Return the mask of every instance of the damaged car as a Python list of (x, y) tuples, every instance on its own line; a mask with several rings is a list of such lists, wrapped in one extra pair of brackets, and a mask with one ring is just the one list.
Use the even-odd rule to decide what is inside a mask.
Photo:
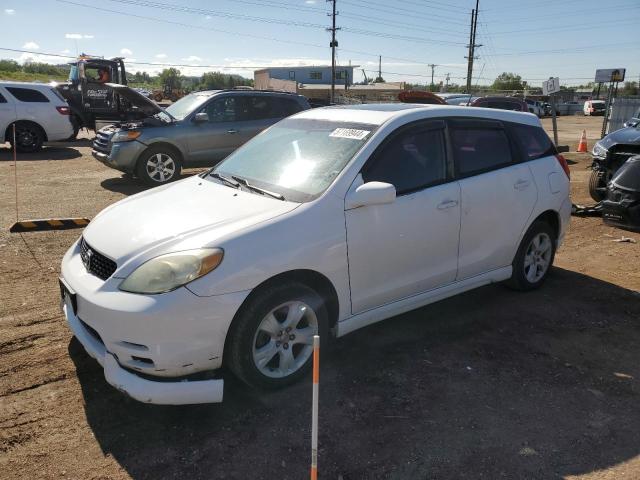
[(182, 168), (213, 166), (250, 139), (271, 125), (288, 116), (310, 108), (306, 98), (300, 95), (283, 92), (240, 90), (216, 90), (193, 92), (164, 109), (140, 93), (123, 85), (107, 84), (109, 88), (147, 115), (143, 120), (112, 124), (99, 130), (93, 143), (92, 156), (107, 166), (135, 176), (148, 186), (158, 186), (176, 180), (180, 175)]

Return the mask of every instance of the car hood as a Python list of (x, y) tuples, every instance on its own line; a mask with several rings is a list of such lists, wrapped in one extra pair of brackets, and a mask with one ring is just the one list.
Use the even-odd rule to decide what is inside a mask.
[(296, 208), (299, 204), (231, 188), (212, 181), (195, 176), (175, 183), (149, 190), (121, 201), (104, 210), (89, 223), (82, 236), (93, 249), (116, 261), (118, 268), (115, 276), (126, 275), (131, 268), (120, 269), (133, 259), (141, 256), (141, 262), (135, 261), (135, 266), (148, 259), (161, 254), (196, 248), (222, 246), (216, 243), (221, 238), (288, 212)]
[(600, 142), (601, 145), (607, 149), (617, 144), (640, 145), (640, 129), (633, 127), (626, 127), (613, 132), (604, 137)]
[(104, 84), (110, 89), (128, 101), (140, 111), (149, 116), (165, 111), (160, 107), (152, 100), (146, 97), (138, 91), (136, 91), (129, 87), (124, 85), (109, 83)]

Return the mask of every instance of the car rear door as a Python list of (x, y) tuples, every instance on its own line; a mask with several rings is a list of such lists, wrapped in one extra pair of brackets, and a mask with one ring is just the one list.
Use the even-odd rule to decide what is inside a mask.
[(452, 148), (456, 172), (461, 191), (461, 225), (457, 280), (463, 280), (502, 267), (510, 265), (521, 234), (528, 222), (537, 200), (537, 191), (533, 176), (527, 164), (518, 163), (517, 149), (501, 122), (481, 119), (462, 119), (449, 121)]
[(4, 88), (0, 86), (0, 132), (5, 132), (8, 126), (16, 119), (16, 115), (15, 100)]
[(367, 182), (377, 181), (393, 184), (396, 188), (396, 200), (390, 204), (365, 206), (345, 210), (352, 308), (352, 314), (361, 312), (453, 282), (456, 276), (460, 219), (460, 190), (447, 160), (445, 145), (444, 121), (426, 121), (402, 128), (391, 135), (369, 160), (351, 187), (350, 191)]

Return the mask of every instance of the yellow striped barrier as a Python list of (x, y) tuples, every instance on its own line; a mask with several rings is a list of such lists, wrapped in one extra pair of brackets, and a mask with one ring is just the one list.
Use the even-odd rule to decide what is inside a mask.
[(90, 220), (86, 218), (54, 218), (50, 219), (39, 219), (20, 221), (15, 222), (9, 229), (10, 233), (44, 231), (72, 229), (85, 227), (89, 224)]

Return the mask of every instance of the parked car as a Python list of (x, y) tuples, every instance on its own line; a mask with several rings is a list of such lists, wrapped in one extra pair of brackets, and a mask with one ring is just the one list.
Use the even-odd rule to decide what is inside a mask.
[(498, 96), (489, 96), (485, 97), (481, 97), (475, 100), (470, 106), (476, 107), (491, 108), (495, 109), (508, 110), (523, 112), (528, 112), (528, 105), (523, 100), (514, 97)]
[(398, 94), (398, 100), (403, 103), (429, 104), (433, 104), (446, 105), (446, 101), (436, 94), (431, 92), (424, 91), (418, 90), (404, 90)]
[(640, 123), (633, 126), (629, 126), (610, 133), (594, 144), (592, 151), (593, 160), (592, 165), (592, 169), (589, 182), (589, 192), (591, 197), (596, 201), (602, 201), (606, 196), (607, 185), (611, 180), (615, 174), (627, 160), (636, 155), (640, 155)]
[(0, 130), (3, 134), (3, 142), (10, 142), (13, 146), (13, 124), (16, 128), (16, 137), (15, 141), (17, 152), (34, 152), (41, 149), (44, 142), (65, 140), (73, 134), (73, 129), (70, 119), (70, 109), (67, 103), (52, 86), (44, 84), (0, 81)]
[(146, 113), (148, 117), (142, 121), (109, 125), (99, 130), (93, 143), (93, 156), (106, 165), (121, 171), (136, 175), (143, 182), (154, 187), (178, 179), (182, 167), (213, 166), (254, 136), (284, 117), (310, 108), (306, 98), (299, 95), (282, 92), (235, 90), (204, 91), (192, 93), (163, 109), (154, 102), (128, 87), (120, 85), (109, 85), (116, 93)]
[(194, 403), (222, 401), (223, 379), (213, 373), (225, 365), (248, 385), (263, 388), (281, 387), (300, 379), (310, 367), (313, 335), (319, 334), (325, 343), (359, 328), (482, 285), (504, 281), (519, 291), (539, 288), (547, 276), (570, 220), (569, 173), (567, 163), (556, 151), (537, 118), (518, 112), (432, 105), (372, 104), (309, 110), (283, 120), (235, 151), (216, 167), (196, 176), (124, 199), (98, 214), (62, 259), (61, 284), (65, 316), (78, 341), (104, 366), (106, 381), (135, 398), (150, 403)]
[(545, 115), (545, 111), (542, 102), (526, 98), (524, 100), (528, 107), (528, 111), (539, 117), (544, 117)]
[(584, 115), (586, 116), (605, 115), (606, 102), (602, 100), (589, 100), (584, 103), (584, 109), (583, 107)]

